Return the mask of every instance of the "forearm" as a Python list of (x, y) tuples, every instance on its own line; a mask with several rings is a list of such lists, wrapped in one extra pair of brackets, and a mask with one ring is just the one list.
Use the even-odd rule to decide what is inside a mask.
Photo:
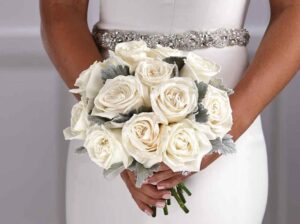
[(74, 83), (80, 72), (85, 69), (96, 60), (103, 60), (93, 40), (86, 21), (86, 14), (81, 11), (76, 10), (76, 8), (65, 4), (45, 5), (41, 4), (41, 15), (42, 19), (41, 30), (43, 40), (45, 48), (48, 54), (59, 73), (69, 88), (73, 88)]
[(277, 15), (271, 18), (268, 28), (252, 62), (247, 69), (243, 78), (238, 84), (235, 89), (235, 93), (231, 97), (231, 104), (233, 111), (234, 124), (231, 133), (235, 140), (240, 137), (265, 107), (287, 84), (297, 72), (300, 66), (300, 7), (288, 7)]
[[(300, 66), (300, 9), (296, 7), (288, 8), (274, 16), (270, 22), (267, 30), (252, 62), (245, 72), (243, 79), (238, 84), (235, 89), (235, 93), (230, 96), (230, 100), (233, 112), (233, 126), (230, 134), (233, 135), (233, 139), (236, 140), (241, 136), (270, 101), (283, 89), (296, 73)], [(220, 156), (217, 152), (203, 158), (200, 169), (204, 169)]]

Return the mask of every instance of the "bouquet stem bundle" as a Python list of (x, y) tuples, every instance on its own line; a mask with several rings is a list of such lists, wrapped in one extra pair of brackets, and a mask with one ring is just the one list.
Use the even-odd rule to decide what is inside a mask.
[[(189, 196), (193, 195), (192, 194), (189, 189), (188, 189), (184, 183), (181, 183), (170, 189), (171, 193), (171, 194), (176, 200), (181, 209), (186, 213), (189, 213), (189, 210), (186, 206), (186, 200), (183, 194), (184, 193), (185, 193)], [(169, 198), (167, 201), (166, 199), (166, 204), (164, 208), (163, 209), (164, 215), (168, 215), (168, 204), (169, 206), (171, 204), (171, 200)], [(153, 214), (152, 212), (152, 217), (156, 217), (156, 207), (152, 207), (152, 208)]]

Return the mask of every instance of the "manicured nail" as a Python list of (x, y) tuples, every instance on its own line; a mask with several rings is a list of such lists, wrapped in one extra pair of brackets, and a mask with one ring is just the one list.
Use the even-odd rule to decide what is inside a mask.
[(157, 185), (158, 182), (151, 182), (152, 185)]
[(158, 185), (157, 188), (158, 190), (162, 190), (166, 188), (166, 187), (162, 185)]
[(152, 212), (148, 211), (149, 210), (144, 210), (144, 211), (147, 215), (152, 216)]
[(163, 195), (162, 198), (165, 199), (170, 199), (171, 195), (171, 193), (167, 193)]
[(157, 202), (156, 205), (156, 207), (163, 208), (165, 207), (165, 202)]

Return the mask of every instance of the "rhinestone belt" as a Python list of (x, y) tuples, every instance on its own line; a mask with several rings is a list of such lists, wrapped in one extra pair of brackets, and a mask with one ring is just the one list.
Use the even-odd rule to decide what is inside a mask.
[(96, 26), (94, 26), (93, 33), (94, 38), (96, 42), (99, 47), (107, 48), (114, 51), (116, 44), (121, 42), (125, 42), (135, 40), (143, 40), (147, 43), (148, 47), (154, 48), (158, 44), (167, 47), (175, 48), (181, 50), (192, 50), (206, 48), (210, 47), (221, 48), (229, 46), (245, 46), (248, 44), (250, 37), (249, 33), (245, 28), (239, 29), (230, 29), (222, 28), (210, 31), (190, 31), (179, 33), (170, 34), (154, 33), (141, 32), (124, 30), (108, 30), (100, 29)]

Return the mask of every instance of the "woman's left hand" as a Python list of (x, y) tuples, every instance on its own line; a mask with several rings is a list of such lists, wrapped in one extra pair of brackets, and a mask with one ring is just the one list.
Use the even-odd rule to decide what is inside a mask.
[(194, 174), (192, 173), (191, 173), (186, 176), (182, 175), (182, 173), (180, 172), (173, 172), (168, 166), (163, 163), (162, 163), (160, 167), (159, 171), (155, 172), (152, 176), (147, 179), (146, 182), (148, 184), (157, 185), (157, 189), (160, 190), (166, 189), (170, 189), (178, 184), (182, 182), (188, 177)]
[[(186, 176), (181, 174), (183, 173), (181, 172), (173, 172), (168, 166), (163, 163), (162, 163), (160, 168), (158, 172), (157, 172), (146, 180), (146, 183), (149, 184), (157, 185), (157, 189), (160, 190), (166, 189), (170, 189), (174, 187), (178, 184), (182, 182), (189, 177), (195, 173), (196, 172), (192, 172)], [(215, 153), (207, 155), (202, 159), (200, 170), (204, 169), (217, 159), (220, 155), (221, 154)]]

